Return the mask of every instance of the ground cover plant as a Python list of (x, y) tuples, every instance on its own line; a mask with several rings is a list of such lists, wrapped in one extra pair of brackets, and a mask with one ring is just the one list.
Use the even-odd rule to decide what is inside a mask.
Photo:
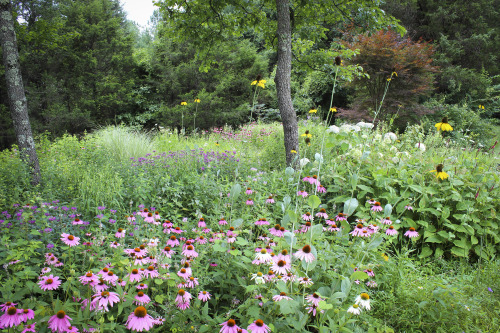
[[(0, 323), (4, 331), (71, 332), (91, 331), (250, 332), (460, 332), (493, 331), (498, 325), (499, 310), (498, 235), (498, 152), (491, 146), (480, 148), (442, 133), (449, 125), (442, 120), (435, 129), (416, 124), (400, 135), (390, 132), (388, 126), (363, 123), (327, 127), (316, 118), (301, 122), (301, 155), (294, 168), (284, 166), (281, 133), (275, 125), (252, 124), (238, 132), (227, 128), (185, 137), (167, 129), (146, 137), (126, 128), (109, 128), (81, 139), (69, 135), (55, 141), (40, 140), (41, 163), (46, 186), (26, 192), (29, 181), (14, 150), (2, 152), (2, 187), (7, 189), (12, 178), (18, 180), (13, 190), (2, 193), (1, 237), (2, 243), (1, 301), (3, 312)], [(123, 142), (148, 142), (144, 150), (123, 152)]]

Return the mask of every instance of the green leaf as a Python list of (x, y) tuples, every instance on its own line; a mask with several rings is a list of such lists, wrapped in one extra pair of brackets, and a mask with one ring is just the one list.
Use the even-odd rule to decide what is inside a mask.
[(327, 302), (323, 300), (319, 302), (318, 307), (321, 310), (325, 310), (332, 309), (334, 305), (326, 303)]
[(294, 313), (298, 310), (299, 306), (299, 303), (292, 299), (293, 300), (282, 299), (284, 300), (279, 301), (280, 309), (281, 314), (285, 315)]
[(453, 254), (460, 257), (468, 257), (468, 250), (465, 250), (461, 248), (454, 246), (451, 250), (452, 254)]
[(235, 250), (231, 250), (229, 253), (234, 256), (238, 256), (241, 255), (241, 251), (240, 251), (236, 249)]
[(287, 232), (284, 233), (284, 238), (288, 245), (294, 246), (295, 245), (297, 241), (297, 237), (292, 233), (287, 231)]
[(387, 217), (391, 216), (393, 208), (394, 207), (390, 204), (386, 204), (385, 208), (384, 209), (384, 215)]
[(233, 227), (237, 228), (241, 226), (243, 223), (243, 219), (241, 218), (239, 218), (235, 220), (231, 223)]
[(351, 275), (350, 280), (359, 280), (364, 281), (362, 280), (368, 279), (368, 274), (362, 271), (356, 271)]
[(154, 279), (154, 281), (156, 285), (160, 285), (163, 284), (164, 280), (160, 279)]
[(309, 206), (313, 209), (317, 208), (321, 203), (321, 201), (318, 196), (314, 195), (312, 195), (308, 197), (308, 201), (307, 201)]
[(213, 249), (214, 251), (219, 252), (225, 252), (227, 249), (223, 247), (219, 244), (214, 244)]
[(425, 246), (427, 247), (423, 247), (421, 253), (419, 255), (420, 258), (424, 258), (429, 256), (431, 255), (433, 251), (429, 247)]
[(241, 186), (238, 184), (234, 184), (231, 189), (230, 192), (230, 199), (234, 202), (236, 201), (239, 196), (241, 192)]
[(443, 210), (442, 211), (441, 217), (444, 219), (447, 219), (450, 215), (450, 210), (448, 206), (445, 206)]
[(315, 224), (311, 229), (312, 236), (313, 238), (318, 236), (322, 234), (323, 232), (323, 225), (321, 224)]
[(344, 202), (344, 214), (347, 214), (348, 216), (352, 215), (354, 211), (355, 211), (359, 204), (357, 199), (356, 198), (352, 198)]
[(241, 237), (237, 237), (237, 239), (235, 243), (239, 245), (245, 246), (246, 245), (250, 243), (245, 239)]
[(160, 304), (163, 304), (164, 296), (165, 295), (161, 295), (159, 294), (155, 296), (155, 301)]

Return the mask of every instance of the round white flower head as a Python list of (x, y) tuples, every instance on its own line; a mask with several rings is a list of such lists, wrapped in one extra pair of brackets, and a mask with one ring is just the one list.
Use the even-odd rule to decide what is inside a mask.
[(424, 144), (419, 142), (417, 143), (416, 143), (415, 147), (419, 149), (421, 150), (419, 151), (425, 152), (426, 150), (426, 148)]
[(340, 132), (340, 128), (335, 125), (333, 125), (329, 127), (326, 131), (328, 133), (336, 133), (336, 134)]
[(301, 158), (299, 162), (300, 166), (300, 167), (304, 167), (306, 164), (310, 162), (310, 160), (306, 158), (302, 158), (302, 160)]
[(358, 122), (356, 125), (361, 128), (372, 129), (374, 127), (373, 123)]
[(341, 126), (339, 130), (342, 132), (348, 133), (352, 131), (353, 130), (353, 126), (348, 124), (345, 124), (341, 125)]
[(393, 141), (397, 140), (397, 138), (396, 134), (392, 132), (389, 132), (384, 135), (384, 140), (389, 140), (393, 142)]

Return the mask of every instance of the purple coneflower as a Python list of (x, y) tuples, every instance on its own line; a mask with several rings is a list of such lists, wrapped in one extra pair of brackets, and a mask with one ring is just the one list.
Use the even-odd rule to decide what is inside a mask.
[(305, 245), (303, 248), (294, 253), (294, 256), (301, 260), (305, 260), (305, 262), (309, 263), (315, 260), (315, 258), (313, 254), (311, 252), (311, 248), (309, 245)]
[(246, 205), (254, 205), (254, 204), (253, 200), (249, 199), (246, 201)]
[(306, 196), (307, 198), (308, 194), (306, 191), (298, 191), (297, 194), (297, 196), (301, 196), (305, 198)]
[(120, 227), (116, 233), (115, 232), (115, 237), (118, 238), (124, 238), (126, 233), (126, 230), (121, 228)]
[(269, 196), (267, 200), (266, 198), (266, 203), (270, 204), (275, 203), (274, 198), (273, 200), (273, 196)]
[(21, 321), (21, 319), (18, 313), (18, 309), (16, 307), (12, 306), (8, 308), (2, 316), (0, 316), (0, 328), (8, 328), (20, 325)]
[(36, 322), (29, 324), (24, 326), (24, 328), (22, 332), (20, 333), (32, 332), (36, 332), (35, 329)]
[(267, 333), (271, 331), (271, 329), (260, 319), (258, 319), (248, 326), (247, 329), (253, 333)]
[(72, 247), (80, 244), (79, 243), (80, 238), (69, 234), (64, 233), (62, 234), (61, 235), (61, 239), (64, 243), (70, 247)]
[(328, 214), (327, 214), (325, 209), (323, 208), (321, 208), (318, 213), (315, 214), (316, 217), (318, 217), (326, 219), (328, 218)]
[(18, 312), (19, 317), (21, 322), (25, 322), (29, 320), (34, 319), (35, 314), (33, 310), (29, 309), (20, 309)]
[(326, 188), (322, 185), (318, 185), (317, 188), (317, 192), (320, 193), (325, 193), (327, 192)]
[(321, 296), (315, 293), (311, 294), (313, 295), (309, 295), (305, 298), (308, 302), (317, 307), (320, 301), (324, 300)]
[(394, 226), (390, 225), (386, 231), (386, 234), (392, 236), (397, 235), (398, 233), (396, 229), (395, 230)]
[(207, 300), (211, 299), (211, 294), (209, 292), (205, 291), (200, 291), (198, 295), (198, 299), (204, 302), (209, 301)]
[(149, 296), (145, 294), (141, 291), (139, 291), (135, 297), (135, 300), (137, 301), (133, 302), (137, 305), (144, 305), (150, 303), (151, 300)]
[(418, 237), (419, 235), (419, 233), (414, 229), (416, 228), (410, 227), (409, 229), (404, 235), (410, 238)]
[(155, 320), (151, 316), (147, 314), (147, 310), (143, 307), (139, 306), (129, 315), (126, 323), (128, 329), (135, 331), (141, 332), (145, 330), (148, 331), (154, 326)]
[(252, 188), (247, 188), (245, 192), (247, 195), (250, 195), (254, 192), (250, 189)]
[(238, 330), (240, 330), (240, 328), (236, 323), (234, 319), (230, 319), (223, 323), (219, 325), (222, 326), (220, 333), (238, 333)]
[(62, 333), (67, 331), (68, 327), (72, 326), (71, 325), (70, 320), (73, 320), (68, 316), (66, 315), (65, 311), (61, 310), (60, 310), (53, 316), (48, 320), (48, 327), (54, 332)]
[(118, 303), (120, 300), (118, 293), (113, 292), (104, 291), (102, 292), (94, 295), (95, 298), (92, 302), (98, 311), (99, 310), (103, 310), (106, 312), (109, 312), (108, 305), (112, 308), (114, 303)]
[(284, 292), (281, 292), (281, 293), (272, 297), (273, 301), (278, 302), (284, 299), (288, 300), (292, 300), (292, 298), (287, 296), (288, 295)]
[(381, 203), (376, 201), (373, 205), (372, 204), (371, 210), (375, 212), (379, 212), (383, 211), (383, 209), (381, 205)]
[(41, 289), (45, 291), (50, 290), (56, 290), (61, 284), (59, 277), (55, 276), (51, 275), (42, 277), (42, 278), (38, 283)]
[(197, 253), (192, 245), (188, 245), (184, 251), (183, 250), (182, 255), (186, 256), (187, 257), (191, 257), (195, 258), (198, 257), (198, 253)]

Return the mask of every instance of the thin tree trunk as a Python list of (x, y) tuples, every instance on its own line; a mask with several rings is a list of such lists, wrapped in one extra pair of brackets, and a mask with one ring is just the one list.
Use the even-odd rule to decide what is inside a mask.
[(291, 95), (291, 64), (292, 60), (291, 41), (290, 8), (290, 0), (276, 0), (277, 12), (277, 28), (278, 46), (277, 50), (278, 54), (277, 69), (275, 80), (277, 91), (278, 105), (282, 119), (284, 134), (284, 141), (286, 153), (286, 161), (287, 165), (291, 165), (296, 155), (291, 151), (294, 150), (299, 154), (298, 129), (297, 118), (293, 107)]
[(34, 141), (29, 120), (27, 105), (21, 73), (15, 32), (12, 14), (11, 0), (0, 0), (0, 46), (2, 47), (3, 59), (3, 63), (5, 67), (5, 73), (10, 110), (20, 151), (21, 157), (29, 166), (30, 171), (32, 175), (32, 185), (39, 185), (41, 177), (40, 169)]

